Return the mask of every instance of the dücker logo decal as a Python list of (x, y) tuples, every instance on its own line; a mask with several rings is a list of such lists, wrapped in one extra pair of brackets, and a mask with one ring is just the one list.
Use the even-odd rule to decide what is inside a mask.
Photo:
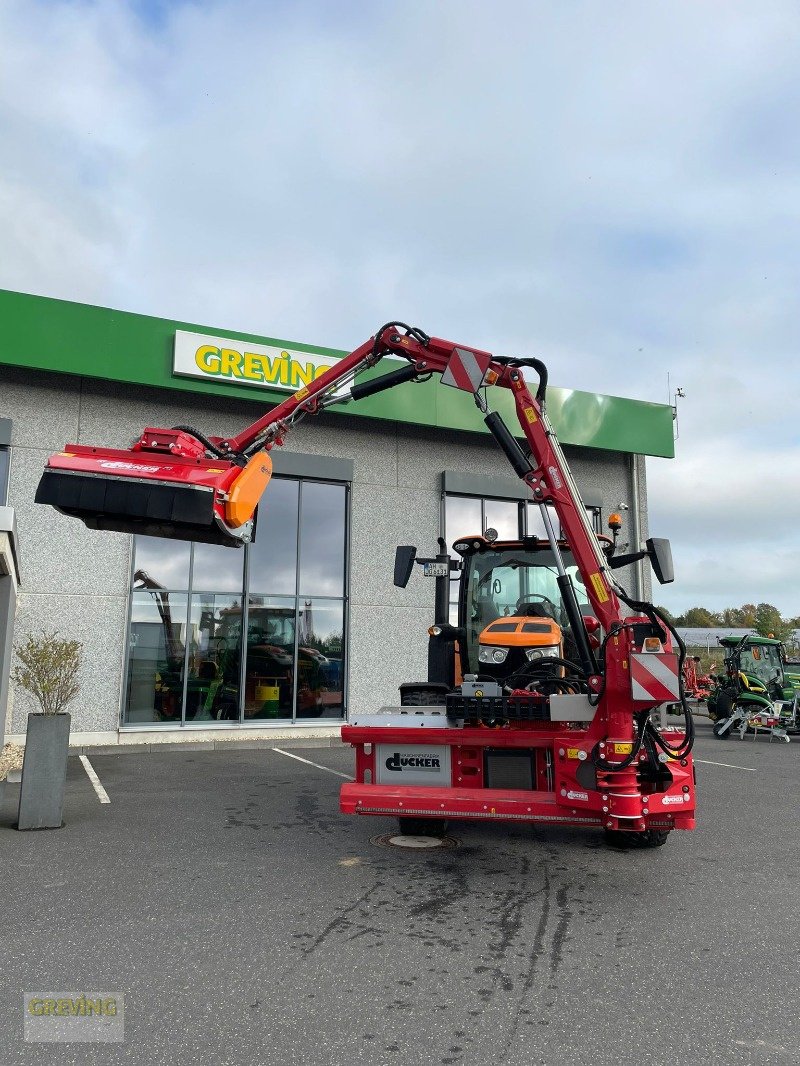
[(438, 771), (441, 767), (440, 761), (439, 757), (429, 753), (423, 753), (419, 755), (402, 755), (398, 752), (395, 752), (386, 759), (385, 764), (387, 769), (394, 771), (401, 771), (405, 768), (412, 768), (420, 770), (427, 770)]

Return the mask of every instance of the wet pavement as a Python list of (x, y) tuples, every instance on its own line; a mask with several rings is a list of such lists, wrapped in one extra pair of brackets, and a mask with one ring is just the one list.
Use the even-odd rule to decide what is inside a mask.
[[(275, 750), (192, 752), (93, 757), (92, 762), (112, 802), (101, 805), (78, 759), (70, 760), (64, 829), (27, 834), (13, 831), (13, 787), (0, 813), (4, 900), (2, 1066), (33, 1063), (238, 1064), (507, 1064), (513, 1066), (620, 1063), (800, 1063), (798, 913), (800, 742), (718, 741), (701, 719), (696, 747), (700, 825), (694, 833), (673, 833), (663, 849), (623, 851), (607, 847), (597, 831), (496, 824), (453, 823), (450, 848), (422, 850), (386, 846), (395, 826), (390, 819), (345, 817), (338, 812), (337, 792), (353, 761), (348, 748), (296, 749), (303, 762)], [(26, 1044), (23, 1039), (23, 992), (121, 992), (125, 1001), (125, 1041), (120, 1044)]]

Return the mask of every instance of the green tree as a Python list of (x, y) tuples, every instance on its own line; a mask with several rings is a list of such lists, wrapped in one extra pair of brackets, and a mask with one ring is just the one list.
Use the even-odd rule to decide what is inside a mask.
[(715, 627), (720, 625), (720, 619), (718, 615), (703, 607), (693, 607), (686, 611), (683, 617), (683, 626), (691, 628), (706, 628)]
[(739, 625), (746, 628), (755, 628), (757, 607), (753, 604), (744, 604), (739, 610), (740, 620)]
[(754, 628), (760, 636), (771, 636), (783, 641), (789, 637), (793, 628), (790, 622), (782, 618), (778, 609), (768, 603), (760, 603), (755, 610)]

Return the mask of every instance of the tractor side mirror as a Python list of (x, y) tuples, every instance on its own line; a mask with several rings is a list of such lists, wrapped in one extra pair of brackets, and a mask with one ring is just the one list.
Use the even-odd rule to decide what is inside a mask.
[(415, 546), (397, 546), (395, 555), (394, 574), (393, 582), (395, 586), (405, 588), (409, 581), (416, 557), (417, 550)]
[(649, 538), (646, 542), (647, 553), (650, 558), (651, 564), (655, 575), (660, 584), (670, 583), (674, 581), (674, 572), (670, 541), (665, 538)]
[(669, 583), (674, 580), (674, 574), (670, 542), (664, 538), (649, 538), (646, 542), (646, 548), (635, 552), (609, 558), (608, 566), (612, 569), (617, 569), (649, 556), (654, 573), (661, 584)]

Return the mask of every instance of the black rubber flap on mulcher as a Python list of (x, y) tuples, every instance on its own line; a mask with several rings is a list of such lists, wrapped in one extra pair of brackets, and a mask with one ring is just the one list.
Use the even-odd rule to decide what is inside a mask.
[(111, 476), (45, 469), (35, 495), (36, 502), (51, 505), (64, 514), (82, 520), (88, 528), (241, 547), (241, 540), (227, 534), (214, 519), (212, 488), (139, 481)]

